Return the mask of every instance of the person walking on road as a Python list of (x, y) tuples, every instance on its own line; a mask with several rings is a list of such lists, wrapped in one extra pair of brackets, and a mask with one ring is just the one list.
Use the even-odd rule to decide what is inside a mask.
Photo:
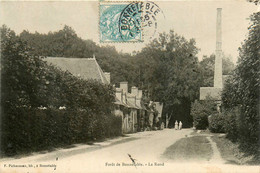
[(182, 122), (180, 120), (179, 125), (179, 130), (183, 129), (182, 128)]
[(175, 130), (178, 130), (178, 123), (176, 119), (175, 126)]

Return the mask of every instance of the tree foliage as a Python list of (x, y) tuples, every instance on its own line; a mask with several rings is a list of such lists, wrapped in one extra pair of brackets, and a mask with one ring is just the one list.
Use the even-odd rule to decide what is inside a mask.
[[(206, 56), (203, 57), (202, 61), (199, 62), (200, 69), (201, 85), (203, 87), (213, 87), (214, 85), (214, 77), (215, 59), (215, 55), (213, 54), (208, 57)], [(231, 57), (223, 54), (222, 59), (223, 75), (231, 75), (233, 70), (234, 70), (235, 66), (233, 62), (231, 61)]]
[(224, 118), (226, 118), (223, 114), (219, 113), (218, 113), (216, 114), (215, 114), (209, 117), (209, 130), (214, 133), (224, 133), (225, 131), (225, 125), (226, 119)]
[[(191, 125), (192, 118), (189, 116), (190, 108), (190, 103), (198, 96), (200, 76), (198, 68), (198, 60), (196, 56), (198, 50), (195, 45), (195, 39), (187, 40), (183, 37), (178, 35), (172, 31), (160, 34), (159, 38), (154, 40), (134, 56), (117, 52), (114, 47), (108, 46), (99, 46), (89, 40), (85, 41), (78, 37), (70, 27), (66, 26), (63, 29), (57, 32), (45, 34), (32, 34), (25, 31), (20, 34), (21, 39), (27, 41), (30, 46), (34, 48), (34, 52), (46, 56), (83, 57), (92, 57), (94, 53), (98, 62), (103, 70), (111, 73), (112, 83), (117, 84), (122, 81), (128, 81), (130, 87), (133, 86), (137, 86), (142, 89), (147, 96), (153, 100), (166, 103), (164, 107), (166, 108), (164, 112), (172, 115), (175, 111), (175, 119), (179, 119), (184, 122), (184, 126)], [(182, 114), (186, 114), (183, 118)]]
[(240, 143), (245, 148), (253, 153), (258, 153), (259, 157), (259, 140), (260, 132), (259, 125), (260, 121), (259, 114), (260, 82), (260, 55), (259, 51), (260, 47), (260, 12), (254, 13), (251, 17), (252, 25), (248, 28), (249, 30), (248, 38), (244, 42), (239, 50), (239, 60), (233, 76), (229, 80), (223, 92), (222, 97), (224, 107), (227, 111), (231, 112), (235, 109), (239, 109), (239, 113), (236, 119), (238, 128), (238, 132), (235, 137)]
[(205, 129), (209, 126), (208, 117), (214, 115), (218, 113), (216, 107), (216, 103), (209, 98), (206, 100), (201, 100), (203, 101), (194, 100), (196, 101), (192, 103), (191, 108), (191, 116), (193, 117), (193, 121), (195, 123), (193, 124), (196, 129), (201, 129), (199, 130)]
[[(111, 85), (105, 85), (93, 80), (86, 81), (78, 78), (67, 72), (62, 71), (54, 67), (49, 65), (38, 56), (11, 30), (4, 26), (1, 29), (1, 58), (2, 62), (1, 75), (2, 82), (1, 89), (1, 106), (2, 110), (1, 115), (1, 150), (2, 154), (14, 154), (23, 151), (32, 151), (52, 147), (87, 141), (87, 140), (112, 136), (121, 134), (121, 118), (116, 117), (111, 113), (114, 109), (114, 92)], [(67, 110), (59, 110), (60, 106)]]
[(133, 84), (135, 73), (135, 68), (128, 63), (129, 54), (118, 53), (114, 47), (110, 46), (99, 46), (91, 40), (84, 40), (77, 36), (74, 30), (70, 27), (65, 25), (63, 29), (56, 32), (49, 32), (48, 34), (32, 33), (24, 30), (19, 37), (28, 44), (31, 49), (30, 53), (37, 55), (55, 57), (60, 57), (89, 58), (95, 56), (99, 64), (104, 71), (111, 72), (111, 77), (112, 83), (118, 83), (122, 81), (129, 81), (130, 85), (134, 85)]
[(135, 56), (139, 74), (136, 83), (143, 88), (149, 91), (149, 95), (152, 100), (159, 101), (164, 103), (164, 114), (172, 115), (171, 123), (173, 126), (174, 120), (181, 120), (186, 127), (191, 125), (192, 119), (190, 115), (190, 104), (198, 95), (199, 88), (198, 67), (198, 59), (196, 56), (198, 50), (195, 45), (195, 40), (186, 40), (184, 37), (180, 36), (172, 30), (168, 33), (163, 33), (159, 35), (159, 38), (154, 40), (144, 48)]
[[(214, 55), (204, 58), (200, 63), (196, 57), (198, 50), (194, 39), (188, 40), (172, 31), (168, 33), (161, 33), (159, 37), (151, 42), (139, 52), (134, 55), (118, 53), (114, 47), (108, 46), (98, 46), (93, 41), (80, 39), (72, 28), (65, 26), (62, 30), (48, 34), (30, 33), (24, 30), (20, 35), (21, 40), (26, 41), (33, 50), (32, 53), (48, 56), (79, 57), (79, 58), (96, 56), (98, 62), (103, 70), (111, 73), (111, 83), (116, 84), (123, 81), (128, 81), (129, 87), (136, 86), (143, 90), (146, 97), (155, 101), (159, 101), (164, 103), (164, 115), (167, 114), (172, 117), (170, 124), (175, 122), (175, 120), (180, 120), (184, 122), (184, 126), (190, 126), (192, 121), (190, 114), (190, 110), (191, 102), (198, 98), (199, 94), (199, 87), (204, 86), (209, 86), (213, 85)], [(229, 73), (233, 68), (233, 64), (226, 58), (223, 59), (224, 73)]]

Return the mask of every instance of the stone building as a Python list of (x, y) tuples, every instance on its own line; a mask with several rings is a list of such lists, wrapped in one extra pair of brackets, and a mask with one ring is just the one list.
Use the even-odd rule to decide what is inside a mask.
[[(142, 90), (140, 90), (136, 87), (132, 87), (130, 92), (128, 92), (128, 82), (120, 82), (120, 87), (115, 89), (115, 103), (114, 101), (115, 106), (114, 115), (122, 117), (122, 133), (132, 133), (144, 130), (146, 125), (145, 120), (149, 115), (153, 115), (153, 111), (148, 111), (142, 103)], [(76, 58), (54, 57), (48, 57), (44, 59), (47, 63), (55, 66), (60, 69), (64, 71), (69, 71), (73, 75), (80, 78), (87, 80), (91, 79), (96, 80), (104, 84), (110, 84), (110, 73), (106, 72), (103, 72), (96, 60), (95, 57), (91, 58)], [(151, 126), (153, 125), (151, 122)]]

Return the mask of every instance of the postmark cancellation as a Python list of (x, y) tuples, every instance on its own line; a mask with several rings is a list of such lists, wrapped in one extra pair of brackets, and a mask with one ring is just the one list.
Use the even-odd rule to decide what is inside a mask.
[(99, 25), (100, 38), (100, 42), (142, 42), (147, 39), (151, 39), (155, 34), (157, 29), (158, 21), (158, 16), (160, 19), (163, 14), (162, 10), (155, 3), (147, 1), (145, 2), (141, 1), (129, 2), (121, 1), (123, 2), (100, 2), (99, 7), (100, 18)]

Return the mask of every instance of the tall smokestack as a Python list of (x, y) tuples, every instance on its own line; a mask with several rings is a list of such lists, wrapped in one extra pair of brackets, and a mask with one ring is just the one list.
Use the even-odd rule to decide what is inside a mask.
[(217, 14), (216, 31), (216, 52), (215, 63), (214, 80), (214, 87), (217, 88), (221, 88), (223, 87), (222, 78), (222, 26), (222, 21), (221, 16), (222, 8), (217, 8)]

